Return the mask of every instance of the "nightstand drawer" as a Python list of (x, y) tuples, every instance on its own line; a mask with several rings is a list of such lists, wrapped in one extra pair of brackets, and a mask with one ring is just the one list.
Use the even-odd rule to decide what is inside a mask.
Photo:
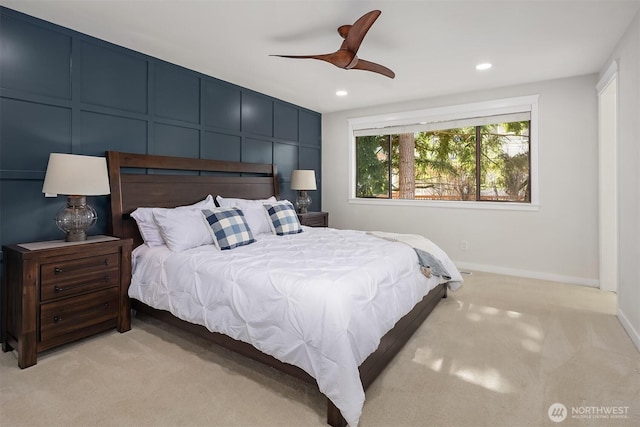
[(46, 283), (43, 282), (41, 286), (41, 301), (47, 301), (58, 298), (72, 296), (92, 291), (115, 286), (119, 283), (119, 270), (116, 266), (110, 270), (93, 272), (79, 276), (56, 280), (51, 280)]
[(106, 328), (116, 326), (118, 315), (118, 287), (113, 287), (105, 290), (41, 305), (40, 322), (40, 339), (46, 348), (47, 342), (62, 336), (67, 336), (77, 331), (88, 329), (94, 325), (107, 324)]
[(303, 224), (312, 227), (326, 227), (325, 218), (321, 216), (309, 216), (311, 217), (305, 219)]
[(102, 255), (70, 259), (41, 265), (41, 281), (42, 285), (70, 280), (76, 277), (94, 273), (105, 272), (110, 270), (119, 268), (119, 253), (108, 253)]
[(298, 213), (298, 218), (301, 224), (302, 225), (312, 227), (328, 227), (328, 213), (324, 212), (308, 212), (306, 213)]

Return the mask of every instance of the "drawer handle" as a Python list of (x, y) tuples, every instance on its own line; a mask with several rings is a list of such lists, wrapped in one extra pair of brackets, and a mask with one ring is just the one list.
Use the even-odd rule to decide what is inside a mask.
[(72, 268), (62, 269), (64, 268), (58, 267), (54, 267), (54, 274), (59, 274), (64, 272), (65, 271), (71, 271), (75, 270), (84, 269), (88, 267), (105, 265), (103, 266), (109, 266), (109, 259), (105, 258), (103, 262), (94, 264), (92, 265), (84, 265)]
[(56, 315), (52, 317), (54, 318), (53, 319), (54, 323), (56, 323), (61, 320), (63, 319), (60, 316)]
[[(83, 287), (87, 285), (93, 283), (91, 282), (85, 282), (83, 283), (71, 286), (64, 287), (58, 286), (54, 286), (54, 293), (58, 293)], [(105, 275), (103, 279), (105, 283), (107, 283), (111, 280), (109, 275)]]
[(105, 309), (108, 309), (110, 305), (109, 305), (108, 301), (107, 303), (104, 303), (103, 306)]

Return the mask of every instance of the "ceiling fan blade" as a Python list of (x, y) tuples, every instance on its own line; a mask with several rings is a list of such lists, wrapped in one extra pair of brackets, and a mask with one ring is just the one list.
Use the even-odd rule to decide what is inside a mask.
[(356, 54), (365, 36), (372, 25), (381, 14), (381, 10), (374, 10), (367, 13), (358, 19), (351, 27), (346, 30), (344, 25), (338, 29), (340, 34), (346, 33), (345, 39), (340, 49), (346, 49)]
[(315, 59), (325, 61), (330, 63), (340, 68), (346, 68), (354, 60), (355, 54), (342, 49), (335, 52), (329, 54), (311, 55), (269, 55), (271, 56), (275, 56), (287, 58), (302, 59)]
[(357, 69), (362, 70), (369, 71), (381, 74), (388, 77), (392, 79), (395, 77), (395, 73), (390, 69), (379, 64), (364, 60), (359, 59), (357, 63), (351, 69)]
[(322, 54), (320, 55), (268, 55), (271, 56), (298, 59), (318, 59), (327, 60), (324, 58), (332, 55), (330, 54)]

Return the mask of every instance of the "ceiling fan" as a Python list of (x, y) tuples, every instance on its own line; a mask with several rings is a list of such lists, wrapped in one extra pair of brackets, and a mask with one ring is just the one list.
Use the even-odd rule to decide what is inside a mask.
[(313, 55), (271, 55), (285, 58), (308, 59), (316, 59), (328, 62), (340, 68), (347, 69), (358, 69), (378, 73), (393, 79), (396, 74), (388, 68), (378, 64), (358, 58), (356, 54), (367, 32), (376, 20), (381, 14), (381, 10), (372, 10), (361, 17), (352, 25), (343, 25), (338, 28), (338, 32), (344, 40), (339, 49), (335, 52), (327, 54)]

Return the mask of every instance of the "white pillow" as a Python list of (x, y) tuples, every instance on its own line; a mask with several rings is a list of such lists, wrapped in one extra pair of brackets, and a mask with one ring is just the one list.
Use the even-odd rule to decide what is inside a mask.
[(155, 208), (153, 211), (153, 217), (168, 248), (174, 252), (178, 252), (200, 246), (214, 244), (211, 233), (204, 218), (201, 210), (185, 209), (165, 209)]
[(264, 203), (272, 203), (276, 202), (276, 198), (273, 196), (267, 199), (252, 200), (248, 199), (228, 198), (227, 199), (217, 195), (216, 200), (220, 207), (225, 208), (230, 208), (237, 207), (241, 209), (248, 225), (253, 235), (266, 234), (271, 234), (270, 220), (263, 206)]
[[(153, 218), (153, 209), (161, 209), (170, 210), (172, 209), (158, 208), (139, 208), (131, 213), (131, 217), (136, 221), (141, 235), (145, 243), (149, 246), (160, 246), (165, 244), (165, 243), (158, 227)], [(174, 209), (209, 209), (215, 207), (212, 195), (208, 195), (205, 199), (192, 205), (181, 206)]]
[(266, 199), (254, 199), (232, 198), (225, 198), (220, 195), (216, 196), (216, 201), (220, 207), (233, 207), (237, 206), (237, 203), (250, 202), (257, 202), (264, 203), (269, 202), (269, 203), (277, 201), (274, 195)]

